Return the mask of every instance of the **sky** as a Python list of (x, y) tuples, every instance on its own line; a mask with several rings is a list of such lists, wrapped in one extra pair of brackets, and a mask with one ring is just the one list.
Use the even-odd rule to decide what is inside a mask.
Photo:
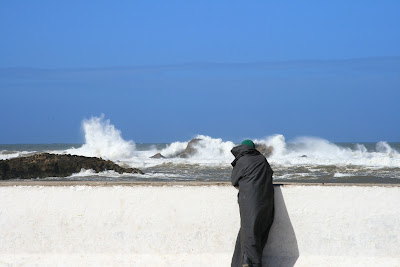
[(400, 1), (115, 1), (3, 1), (0, 7), (0, 111), (3, 115), (0, 130), (0, 143), (84, 143), (81, 127), (82, 120), (103, 114), (122, 134), (125, 139), (141, 143), (187, 141), (199, 134), (235, 141), (245, 138), (260, 138), (281, 133), (289, 140), (302, 136), (320, 137), (333, 142), (375, 142), (379, 141), (400, 142), (399, 104), (400, 94)]

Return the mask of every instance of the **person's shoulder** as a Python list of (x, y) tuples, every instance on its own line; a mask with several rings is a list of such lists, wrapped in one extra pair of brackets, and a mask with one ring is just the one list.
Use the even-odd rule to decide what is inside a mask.
[(267, 159), (264, 155), (260, 153), (259, 155), (256, 155), (256, 157), (259, 162), (263, 162), (264, 164), (269, 165), (269, 163)]

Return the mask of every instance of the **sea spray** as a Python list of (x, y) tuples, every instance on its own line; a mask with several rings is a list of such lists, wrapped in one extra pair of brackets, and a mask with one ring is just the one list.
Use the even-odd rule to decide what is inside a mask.
[(222, 160), (227, 159), (233, 157), (230, 151), (234, 147), (234, 143), (229, 141), (225, 142), (218, 138), (214, 138), (207, 136), (203, 135), (199, 135), (195, 138), (200, 140), (194, 144), (194, 148), (196, 152), (193, 154), (192, 158), (197, 159), (203, 160), (212, 159), (218, 159)]
[(339, 146), (324, 139), (313, 137), (300, 137), (293, 140), (291, 148), (289, 152), (292, 156), (300, 156), (304, 155), (308, 157), (314, 158), (331, 159), (346, 159), (352, 156), (350, 148), (344, 148)]
[(164, 149), (160, 151), (161, 154), (166, 157), (172, 157), (179, 154), (183, 152), (187, 146), (187, 144), (190, 142), (174, 142), (172, 143)]
[(104, 159), (121, 160), (134, 157), (135, 155), (135, 144), (132, 140), (127, 141), (123, 139), (120, 130), (116, 129), (114, 125), (110, 124), (110, 120), (105, 120), (104, 115), (83, 120), (82, 126), (85, 136), (85, 143), (82, 147), (67, 150), (66, 152), (71, 154), (104, 158)]
[[(164, 149), (160, 151), (161, 155), (169, 159), (164, 160), (170, 162), (172, 161), (180, 164), (184, 163), (195, 164), (218, 165), (224, 165), (229, 164), (233, 157), (230, 151), (234, 146), (234, 143), (229, 141), (224, 141), (219, 138), (214, 138), (204, 135), (197, 135), (193, 140), (194, 142), (186, 141), (188, 142), (176, 142), (172, 143)], [(189, 142), (192, 149), (191, 153), (185, 155), (185, 159), (182, 159), (179, 157), (185, 150), (188, 146)]]
[(286, 154), (286, 145), (285, 138), (282, 134), (278, 134), (276, 135), (271, 136), (264, 138), (266, 139), (256, 139), (253, 141), (257, 144), (261, 144), (264, 145), (268, 147), (273, 147), (271, 157), (278, 157), (278, 158)]
[(390, 147), (390, 145), (386, 142), (381, 141), (376, 144), (376, 151), (387, 155), (390, 157), (398, 157), (400, 154), (396, 151)]

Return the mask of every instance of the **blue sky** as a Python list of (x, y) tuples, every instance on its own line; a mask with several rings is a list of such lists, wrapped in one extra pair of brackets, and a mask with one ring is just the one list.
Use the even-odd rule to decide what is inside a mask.
[(82, 119), (103, 114), (123, 133), (123, 137), (138, 142), (158, 142), (185, 141), (199, 134), (236, 141), (245, 137), (259, 138), (278, 133), (290, 139), (300, 136), (316, 136), (337, 142), (372, 141), (400, 141), (399, 107), (400, 87), (400, 1), (234, 1), (3, 1), (0, 10), (0, 110), (3, 115), (0, 134), (0, 143), (69, 143), (84, 142), (80, 126)]

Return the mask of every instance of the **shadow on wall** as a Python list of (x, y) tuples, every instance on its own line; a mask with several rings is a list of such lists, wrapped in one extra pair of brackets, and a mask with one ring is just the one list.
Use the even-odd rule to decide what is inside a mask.
[(281, 188), (282, 187), (274, 186), (275, 202), (275, 215), (273, 224), (271, 228), (267, 243), (263, 251), (263, 260), (262, 258), (263, 265), (270, 266), (281, 266), (285, 267), (294, 266), (294, 265), (299, 257), (299, 251), (296, 237), (285, 203), (282, 193)]

